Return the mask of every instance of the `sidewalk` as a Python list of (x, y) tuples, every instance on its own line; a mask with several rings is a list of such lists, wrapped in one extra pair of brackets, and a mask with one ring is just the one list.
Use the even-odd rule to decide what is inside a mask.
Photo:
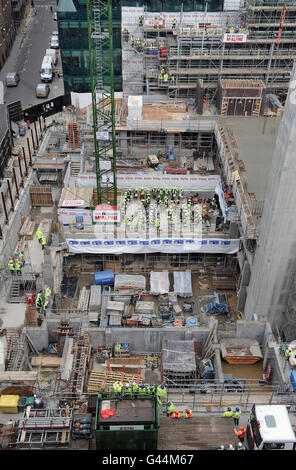
[(24, 19), (18, 29), (18, 33), (17, 34), (10, 52), (8, 57), (3, 67), (0, 72), (0, 79), (4, 84), (4, 92), (6, 88), (5, 83), (5, 78), (7, 73), (12, 72), (18, 72), (17, 67), (17, 63), (22, 51), (27, 34), (29, 29), (33, 23), (34, 19), (34, 16), (32, 16), (32, 11), (31, 4), (28, 4), (24, 15)]

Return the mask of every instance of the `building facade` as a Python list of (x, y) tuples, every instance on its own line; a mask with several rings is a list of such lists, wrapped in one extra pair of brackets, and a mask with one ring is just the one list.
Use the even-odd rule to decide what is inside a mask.
[(12, 4), (10, 0), (0, 0), (0, 69), (2, 68), (8, 56), (12, 46), (15, 36), (15, 29), (12, 8)]

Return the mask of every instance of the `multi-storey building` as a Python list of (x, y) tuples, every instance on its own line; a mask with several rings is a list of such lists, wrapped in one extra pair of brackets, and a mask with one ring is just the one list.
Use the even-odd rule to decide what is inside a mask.
[(15, 29), (12, 10), (12, 5), (10, 0), (0, 0), (0, 69), (2, 68), (12, 46), (15, 35)]

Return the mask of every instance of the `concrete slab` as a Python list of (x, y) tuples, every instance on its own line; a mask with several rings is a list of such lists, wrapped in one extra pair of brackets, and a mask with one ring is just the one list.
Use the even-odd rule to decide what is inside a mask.
[(3, 322), (0, 328), (10, 328), (19, 327), (24, 324), (25, 314), (26, 305), (22, 303), (8, 303), (5, 301), (5, 297), (3, 294), (0, 298), (1, 310), (0, 314), (0, 318)]
[(32, 240), (27, 240), (27, 245), (31, 262), (33, 272), (40, 273), (42, 272), (42, 265), (44, 262), (44, 258), (43, 251), (41, 245), (35, 236), (34, 236)]

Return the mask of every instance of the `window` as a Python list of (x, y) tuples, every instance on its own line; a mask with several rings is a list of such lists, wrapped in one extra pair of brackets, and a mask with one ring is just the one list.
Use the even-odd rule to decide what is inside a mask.
[(265, 443), (262, 448), (262, 450), (284, 450), (285, 448), (285, 443)]

